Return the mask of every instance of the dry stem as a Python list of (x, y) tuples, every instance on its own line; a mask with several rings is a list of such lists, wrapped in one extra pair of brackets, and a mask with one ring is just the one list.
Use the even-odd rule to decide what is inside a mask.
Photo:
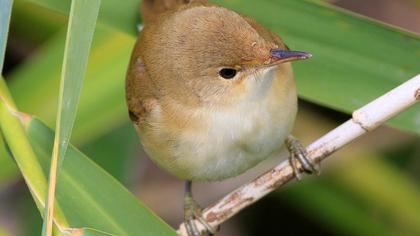
[[(413, 105), (420, 100), (420, 74), (361, 108), (353, 112), (352, 118), (335, 129), (331, 131), (307, 147), (308, 156), (314, 163), (318, 163), (340, 148), (362, 135), (376, 128), (392, 117)], [(211, 227), (215, 228), (222, 223), (236, 214), (241, 210), (257, 201), (264, 196), (290, 181), (295, 177), (289, 161), (285, 160), (277, 166), (250, 182), (233, 191), (217, 202), (204, 209), (202, 217)], [(184, 223), (182, 223), (178, 231), (179, 235), (188, 235), (185, 229)], [(197, 226), (201, 232), (205, 232), (205, 228), (202, 223), (196, 220)]]

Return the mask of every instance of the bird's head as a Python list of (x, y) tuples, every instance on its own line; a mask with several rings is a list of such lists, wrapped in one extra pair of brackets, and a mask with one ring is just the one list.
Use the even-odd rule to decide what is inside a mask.
[(270, 82), (264, 81), (264, 74), (277, 67), (286, 70), (291, 70), (288, 62), (312, 57), (308, 52), (290, 51), (279, 37), (251, 19), (221, 7), (211, 6), (190, 6), (185, 9), (180, 9), (169, 14), (163, 15), (161, 19), (146, 27), (139, 38), (142, 42), (141, 55), (146, 64), (148, 73), (163, 95), (167, 95), (186, 104), (197, 105), (207, 104), (212, 105), (228, 105), (242, 100), (257, 87)]

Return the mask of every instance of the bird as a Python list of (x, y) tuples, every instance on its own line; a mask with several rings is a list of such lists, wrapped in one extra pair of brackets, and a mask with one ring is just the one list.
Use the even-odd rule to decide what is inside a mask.
[[(297, 95), (291, 62), (311, 58), (311, 53), (290, 50), (279, 36), (261, 25), (251, 18), (224, 7), (209, 3), (204, 0), (143, 0), (140, 9), (144, 24), (133, 49), (126, 76), (126, 99), (129, 117), (133, 122), (145, 152), (160, 168), (185, 181), (184, 213), (188, 234), (195, 236), (199, 235), (193, 219), (200, 219), (201, 209), (192, 196), (192, 181), (219, 181), (239, 175), (266, 159), (278, 154), (285, 145), (291, 154), (289, 159), (297, 178), (300, 171), (297, 167), (299, 162), (305, 172), (310, 173), (318, 172), (317, 166), (306, 158), (306, 153), (299, 140), (291, 135), (297, 111)], [(213, 233), (217, 230), (206, 226), (209, 233)]]

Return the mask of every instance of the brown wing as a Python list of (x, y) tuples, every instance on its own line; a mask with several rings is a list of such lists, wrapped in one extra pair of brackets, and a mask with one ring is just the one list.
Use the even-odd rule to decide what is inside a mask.
[(130, 65), (127, 72), (126, 81), (126, 100), (128, 108), (130, 119), (137, 124), (139, 124), (147, 120), (149, 115), (158, 104), (155, 94), (155, 88), (151, 80), (147, 71), (146, 67), (138, 53), (135, 47), (131, 60)]

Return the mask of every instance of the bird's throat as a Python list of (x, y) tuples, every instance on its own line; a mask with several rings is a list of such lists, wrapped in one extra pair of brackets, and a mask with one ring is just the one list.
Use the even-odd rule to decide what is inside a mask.
[(248, 99), (253, 100), (260, 101), (266, 97), (269, 93), (271, 87), (276, 76), (275, 69), (278, 67), (269, 67), (265, 68), (262, 68), (248, 76), (246, 80), (246, 90)]

